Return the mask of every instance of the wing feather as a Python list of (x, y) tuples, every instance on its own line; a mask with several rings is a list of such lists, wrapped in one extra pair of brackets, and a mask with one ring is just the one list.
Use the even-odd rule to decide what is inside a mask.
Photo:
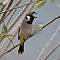
[(20, 28), (19, 26), (18, 33), (18, 40), (20, 40)]

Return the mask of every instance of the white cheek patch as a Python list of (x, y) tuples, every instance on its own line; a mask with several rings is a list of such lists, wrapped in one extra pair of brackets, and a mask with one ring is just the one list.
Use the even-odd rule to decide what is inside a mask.
[(29, 21), (31, 17), (29, 16), (27, 16), (27, 20)]

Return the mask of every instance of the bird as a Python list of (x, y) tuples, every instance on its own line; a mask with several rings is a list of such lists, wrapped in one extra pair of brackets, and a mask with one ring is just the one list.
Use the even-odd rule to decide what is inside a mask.
[[(32, 12), (27, 13), (21, 21), (19, 25), (18, 32), (18, 41), (19, 39), (21, 43), (23, 41), (26, 41), (31, 35), (31, 34), (33, 27), (33, 22), (35, 18), (38, 18), (34, 16), (34, 14), (38, 14), (34, 11), (30, 11)], [(24, 42), (19, 46), (18, 53), (18, 55), (20, 55), (24, 53)]]

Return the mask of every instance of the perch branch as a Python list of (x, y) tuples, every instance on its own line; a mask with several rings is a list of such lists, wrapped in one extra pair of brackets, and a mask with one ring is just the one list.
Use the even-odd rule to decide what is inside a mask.
[(53, 22), (57, 19), (60, 18), (60, 16), (58, 16), (56, 17), (46, 24), (41, 28), (43, 29), (44, 28)]

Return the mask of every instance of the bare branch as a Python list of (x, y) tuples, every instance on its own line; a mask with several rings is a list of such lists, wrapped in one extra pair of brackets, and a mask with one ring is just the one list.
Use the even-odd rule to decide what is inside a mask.
[(46, 24), (41, 28), (43, 29), (44, 28), (53, 22), (57, 19), (60, 18), (60, 16), (58, 16), (56, 17)]
[(1, 12), (2, 12), (6, 5), (3, 5), (0, 11)]
[[(3, 52), (7, 51), (8, 47), (10, 46), (11, 42), (9, 42)], [(17, 31), (12, 38), (11, 40), (12, 40), (16, 37), (17, 33)]]
[(6, 5), (8, 1), (9, 0), (5, 0), (2, 2), (3, 4), (1, 8), (0, 12), (2, 12)]
[(0, 14), (5, 13), (14, 9), (17, 9), (25, 6), (31, 4), (39, 1), (40, 0), (36, 1), (33, 1), (29, 3), (22, 5), (19, 7), (11, 8), (11, 9), (0, 12)]
[(60, 41), (53, 50), (42, 60), (47, 60), (54, 51), (60, 46)]
[[(4, 20), (4, 18), (7, 12), (5, 12), (2, 16), (0, 20), (0, 25)], [(8, 10), (12, 4), (14, 0), (11, 0), (7, 8), (5, 9)]]
[(5, 53), (0, 54), (0, 58), (1, 57), (9, 52), (10, 52), (15, 48), (22, 44), (24, 41), (22, 41), (22, 42), (18, 44), (12, 48), (7, 51), (3, 52)]
[[(6, 51), (9, 46), (11, 42), (9, 40), (9, 42), (6, 47), (7, 48), (3, 49), (8, 41), (8, 39), (6, 39), (2, 44), (0, 47), (0, 51)], [(10, 33), (12, 36), (12, 33), (16, 31), (16, 28), (14, 28)], [(16, 32), (12, 37), (12, 41), (14, 38), (14, 36), (18, 33)]]
[[(13, 16), (17, 9), (15, 9), (15, 11), (14, 9), (12, 14), (11, 12), (12, 12), (12, 10), (10, 11), (9, 12), (4, 18), (4, 19), (11, 13), (11, 14), (10, 16), (6, 25), (6, 27)], [(13, 8), (17, 7), (21, 2), (23, 0), (19, 0), (15, 5)]]

